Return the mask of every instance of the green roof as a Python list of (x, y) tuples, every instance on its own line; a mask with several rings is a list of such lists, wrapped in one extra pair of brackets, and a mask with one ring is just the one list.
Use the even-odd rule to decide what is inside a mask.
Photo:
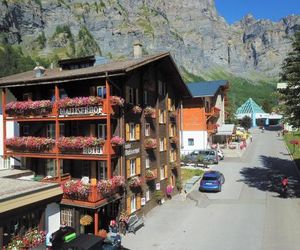
[(237, 109), (236, 114), (255, 113), (265, 113), (261, 107), (251, 98), (249, 98), (246, 102)]

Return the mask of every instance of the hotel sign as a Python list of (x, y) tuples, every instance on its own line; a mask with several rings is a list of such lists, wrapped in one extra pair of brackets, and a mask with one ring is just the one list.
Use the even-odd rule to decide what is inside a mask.
[(125, 156), (129, 156), (131, 155), (140, 153), (140, 148), (131, 149), (131, 144), (125, 144)]
[(83, 150), (83, 154), (88, 155), (99, 155), (103, 154), (103, 148), (101, 147), (90, 147), (88, 148), (84, 148)]
[(59, 110), (59, 114), (60, 116), (77, 115), (102, 115), (106, 114), (101, 111), (103, 111), (102, 106), (92, 106), (90, 107), (83, 107), (65, 108), (60, 108)]

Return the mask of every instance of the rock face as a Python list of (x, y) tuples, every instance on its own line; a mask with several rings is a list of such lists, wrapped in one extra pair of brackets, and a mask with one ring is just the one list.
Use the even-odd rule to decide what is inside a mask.
[[(300, 16), (289, 16), (277, 22), (272, 22), (268, 20), (255, 20), (250, 14), (240, 21), (232, 25), (228, 25), (224, 19), (218, 14), (213, 0), (87, 0), (83, 1), (75, 0), (26, 0), (22, 1), (6, 0), (0, 0), (0, 39), (12, 44), (20, 43), (25, 48), (34, 50), (36, 39), (44, 32), (46, 39), (46, 44), (37, 52), (44, 55), (55, 53), (58, 45), (62, 50), (67, 43), (73, 46), (66, 55), (71, 56), (79, 55), (77, 45), (83, 41), (88, 44), (89, 49), (85, 51), (101, 51), (103, 56), (117, 58), (132, 56), (132, 46), (135, 40), (141, 40), (145, 53), (151, 53), (170, 50), (178, 65), (193, 74), (199, 75), (205, 71), (218, 67), (232, 72), (236, 74), (250, 77), (253, 72), (274, 77), (278, 75), (282, 61), (291, 47), (291, 42), (290, 38), (300, 26)], [(72, 33), (63, 34), (57, 34), (57, 26), (67, 26)], [(80, 30), (88, 30), (81, 33)], [(82, 36), (88, 34), (86, 38)]]

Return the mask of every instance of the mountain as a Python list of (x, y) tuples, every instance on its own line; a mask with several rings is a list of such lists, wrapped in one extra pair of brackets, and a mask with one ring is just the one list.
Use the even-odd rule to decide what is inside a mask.
[(75, 0), (0, 0), (0, 43), (19, 44), (27, 54), (51, 58), (80, 56), (90, 54), (99, 54), (109, 58), (116, 59), (132, 56), (132, 46), (135, 40), (140, 40), (143, 45), (144, 53), (152, 53), (160, 51), (170, 51), (182, 71), (187, 75), (193, 75), (208, 79), (214, 78), (215, 69), (251, 79), (266, 79), (278, 77), (282, 61), (291, 47), (291, 37), (300, 26), (300, 16), (290, 16), (283, 18), (278, 22), (273, 22), (269, 20), (256, 20), (253, 16), (249, 15), (232, 25), (227, 24), (223, 17), (218, 14), (213, 0), (87, 0), (83, 1)]

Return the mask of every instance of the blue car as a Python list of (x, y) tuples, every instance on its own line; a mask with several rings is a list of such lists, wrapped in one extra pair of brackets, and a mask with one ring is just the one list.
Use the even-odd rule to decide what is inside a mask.
[(199, 191), (215, 191), (220, 192), (222, 188), (222, 184), (224, 184), (225, 180), (224, 175), (218, 171), (207, 171), (209, 172), (205, 172), (201, 180), (200, 184)]

